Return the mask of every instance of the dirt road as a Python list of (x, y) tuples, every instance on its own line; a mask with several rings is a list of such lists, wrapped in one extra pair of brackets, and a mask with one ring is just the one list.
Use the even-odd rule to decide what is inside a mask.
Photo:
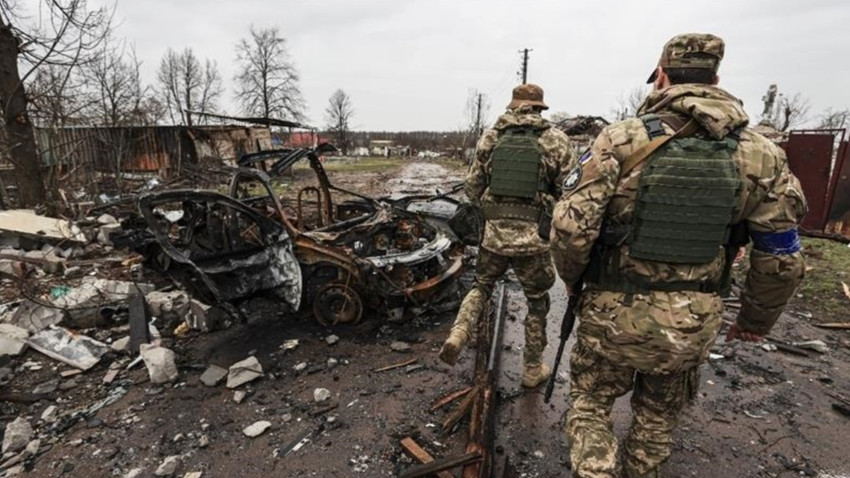
[[(470, 384), (474, 363), (469, 349), (454, 369), (441, 364), (435, 357), (453, 319), (453, 313), (420, 316), (394, 325), (372, 315), (356, 326), (328, 331), (310, 318), (281, 315), (274, 303), (256, 303), (250, 324), (212, 333), (165, 341), (179, 354), (180, 380), (176, 385), (153, 386), (143, 366), (123, 373), (109, 386), (101, 382), (110, 365), (108, 358), (88, 372), (69, 379), (58, 378), (64, 367), (30, 350), (17, 361), (15, 378), (3, 388), (3, 393), (24, 393), (49, 380), (74, 383), (33, 404), (4, 402), (1, 410), (4, 423), (21, 414), (29, 417), (43, 437), (41, 454), (23, 476), (44, 477), (150, 476), (167, 456), (180, 456), (176, 476), (201, 470), (204, 477), (366, 477), (393, 476), (413, 463), (400, 452), (399, 440), (410, 435), (435, 457), (462, 453), (465, 441), (465, 424), (451, 435), (440, 430), (446, 411), (428, 411), (435, 400)], [(829, 352), (801, 357), (748, 344), (717, 344), (715, 360), (704, 366), (699, 400), (688, 409), (675, 435), (674, 454), (664, 470), (670, 477), (850, 477), (846, 439), (850, 419), (833, 412), (831, 392), (850, 396), (848, 332), (814, 328), (802, 302), (783, 318), (772, 336), (788, 342), (820, 338), (829, 348)], [(522, 392), (520, 385), (524, 306), (520, 288), (510, 285), (496, 428), (497, 464), (508, 457), (524, 478), (570, 476), (562, 420), (567, 407), (565, 384), (558, 385), (551, 405), (543, 405), (542, 391)], [(395, 180), (382, 173), (360, 173), (350, 182), (369, 185), (373, 193), (432, 191), (460, 177), (439, 163), (413, 162), (395, 173)], [(236, 390), (247, 393), (241, 404), (234, 401), (235, 392), (220, 384), (209, 388), (198, 380), (210, 363), (226, 367), (253, 354), (261, 363), (265, 376)], [(45, 409), (54, 404), (61, 414), (90, 405), (120, 387), (128, 389), (126, 394), (88, 419), (47, 424), (38, 421)], [(552, 290), (547, 361), (552, 358), (566, 301), (560, 281)], [(615, 428), (622, 437), (630, 418), (627, 396), (614, 407)], [(258, 421), (269, 421), (272, 427), (256, 438), (248, 438), (242, 430)], [(318, 404), (313, 396), (320, 387), (330, 391), (330, 399)], [(415, 359), (414, 364), (383, 372), (374, 369)], [(296, 339), (299, 345), (287, 351), (285, 342)], [(326, 339), (333, 334), (340, 339), (331, 345)], [(41, 370), (26, 371), (38, 362)], [(569, 373), (566, 359), (560, 370)]]

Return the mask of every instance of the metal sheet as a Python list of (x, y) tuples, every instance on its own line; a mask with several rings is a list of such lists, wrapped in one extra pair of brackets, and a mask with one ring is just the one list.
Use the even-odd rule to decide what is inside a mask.
[(809, 211), (802, 222), (802, 228), (806, 230), (822, 231), (826, 225), (828, 204), (827, 200), (835, 137), (833, 133), (805, 133), (792, 131), (786, 144), (784, 145), (792, 172), (799, 178), (808, 203)]
[(825, 229), (826, 234), (836, 234), (844, 237), (850, 239), (850, 142), (844, 141), (841, 145), (833, 179), (834, 184), (832, 188), (833, 193), (832, 202), (828, 215), (828, 222)]

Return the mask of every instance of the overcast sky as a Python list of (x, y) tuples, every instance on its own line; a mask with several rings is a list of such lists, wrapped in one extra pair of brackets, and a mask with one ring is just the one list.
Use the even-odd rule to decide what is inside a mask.
[(117, 0), (117, 36), (127, 38), (143, 62), (143, 78), (152, 83), (159, 60), (167, 49), (190, 47), (202, 58), (215, 59), (221, 70), (226, 90), (223, 105), (227, 113), (238, 113), (233, 97), (234, 46), (252, 24), (258, 27), (278, 26), (288, 41), (288, 49), (299, 71), (310, 123), (322, 127), (327, 98), (339, 87), (351, 96), (356, 112), (355, 127), (362, 130), (449, 130), (460, 126), (469, 88), (477, 88), (490, 97), (493, 104), (490, 121), (508, 104), (511, 88), (518, 84), (519, 48), (530, 47), (529, 81), (542, 85), (551, 111), (606, 116), (621, 97), (643, 83), (657, 61), (663, 43), (677, 32), (714, 32), (726, 40), (726, 56), (720, 68), (721, 86), (742, 98), (753, 120), (762, 110), (761, 98), (771, 82), (786, 94), (801, 93), (810, 100), (812, 118), (827, 108), (850, 108), (850, 2), (839, 0), (712, 0), (615, 0), (588, 2), (557, 0), (543, 1), (377, 0), (227, 1), (193, 0)]

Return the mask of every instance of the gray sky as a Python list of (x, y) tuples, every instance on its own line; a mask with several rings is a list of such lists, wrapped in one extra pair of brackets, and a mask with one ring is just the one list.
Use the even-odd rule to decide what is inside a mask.
[(551, 111), (607, 116), (617, 99), (644, 81), (656, 63), (663, 43), (676, 33), (694, 31), (714, 33), (726, 39), (726, 56), (720, 70), (721, 86), (743, 99), (752, 119), (762, 111), (761, 98), (770, 83), (778, 83), (780, 92), (791, 94), (799, 92), (810, 99), (812, 118), (827, 108), (850, 108), (850, 34), (847, 29), (850, 14), (850, 2), (839, 0), (713, 0), (615, 0), (591, 2), (564, 1), (340, 0), (280, 1), (264, 0), (222, 1), (200, 0), (118, 0), (116, 18), (120, 23), (116, 33), (135, 45), (146, 81), (154, 81), (156, 66), (167, 48), (192, 47), (199, 56), (216, 60), (221, 70), (226, 90), (223, 104), (227, 113), (238, 113), (233, 97), (234, 46), (250, 27), (278, 26), (288, 41), (289, 51), (300, 73), (310, 124), (323, 126), (325, 105), (335, 89), (342, 88), (351, 96), (356, 112), (355, 127), (364, 130), (447, 130), (460, 126), (468, 89), (477, 88), (490, 96), (493, 105), (490, 120), (508, 104), (511, 88), (518, 84), (519, 48), (532, 48), (528, 79), (543, 86)]

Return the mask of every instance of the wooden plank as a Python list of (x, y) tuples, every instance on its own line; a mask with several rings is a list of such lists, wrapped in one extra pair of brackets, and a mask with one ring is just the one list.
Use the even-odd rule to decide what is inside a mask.
[(430, 409), (430, 411), (435, 411), (447, 405), (453, 401), (465, 395), (471, 391), (473, 387), (468, 387), (452, 393), (436, 401), (434, 405)]
[[(434, 458), (418, 445), (410, 436), (401, 440), (401, 445), (405, 453), (411, 458), (417, 461), (421, 464), (426, 464), (434, 461)], [(435, 474), (440, 478), (455, 478), (452, 474), (446, 471), (441, 471)]]
[(444, 432), (448, 432), (453, 428), (456, 423), (460, 421), (470, 408), (475, 400), (475, 396), (480, 392), (480, 386), (475, 386), (466, 396), (460, 404), (445, 420), (442, 425)]
[(398, 478), (418, 478), (423, 477), (453, 468), (480, 461), (482, 458), (480, 453), (466, 453), (466, 454), (435, 460), (429, 463), (414, 466), (404, 471), (398, 475)]
[(418, 360), (416, 357), (407, 361), (400, 363), (391, 365), (373, 370), (373, 372), (382, 372), (391, 370), (411, 365), (417, 362)]

